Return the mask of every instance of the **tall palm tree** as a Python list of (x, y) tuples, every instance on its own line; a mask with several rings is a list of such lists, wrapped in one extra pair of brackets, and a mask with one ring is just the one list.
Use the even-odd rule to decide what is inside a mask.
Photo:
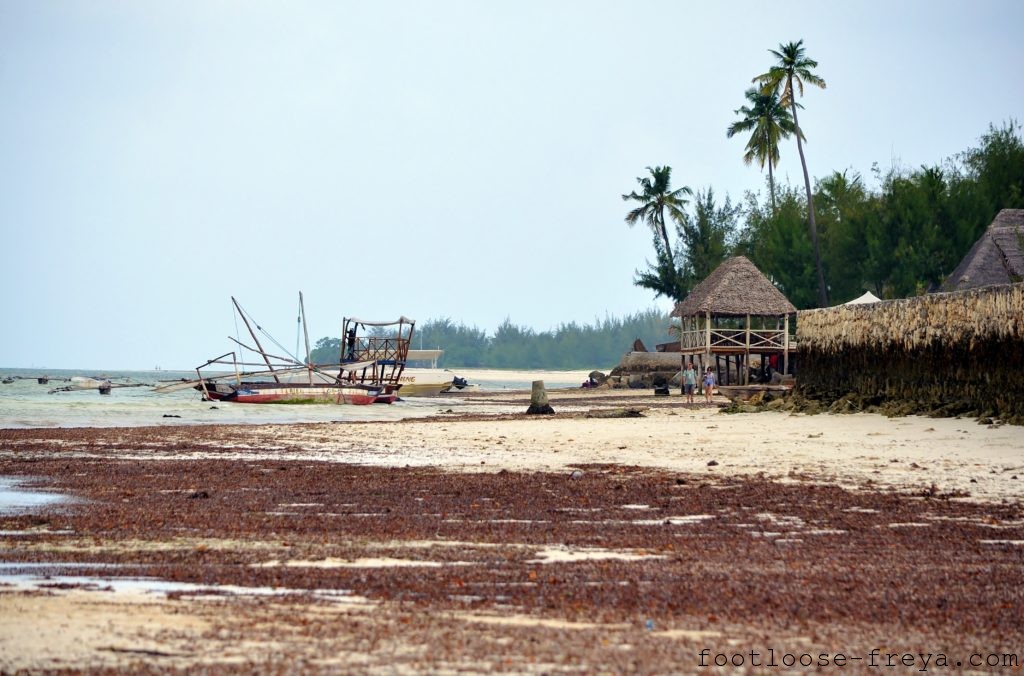
[(666, 210), (677, 222), (684, 218), (683, 207), (688, 203), (684, 196), (692, 196), (692, 190), (686, 186), (673, 191), (671, 187), (671, 167), (667, 166), (646, 167), (651, 176), (636, 178), (643, 191), (639, 194), (635, 191), (621, 196), (624, 201), (639, 202), (638, 206), (626, 215), (625, 222), (631, 227), (641, 220), (649, 225), (656, 236), (660, 238), (669, 261), (675, 261), (668, 236), (665, 219)]
[(779, 46), (779, 50), (769, 50), (778, 62), (767, 72), (754, 78), (753, 81), (760, 84), (765, 92), (781, 92), (781, 103), (791, 109), (794, 124), (797, 130), (796, 137), (803, 173), (808, 204), (809, 226), (815, 257), (819, 288), (819, 305), (828, 306), (828, 292), (825, 282), (818, 242), (818, 238), (812, 192), (806, 161), (802, 145), (802, 133), (799, 127), (797, 112), (796, 92), (803, 96), (805, 83), (824, 89), (826, 85), (825, 81), (812, 71), (818, 66), (817, 61), (806, 57), (802, 44), (803, 40)]
[(773, 169), (779, 162), (779, 140), (787, 138), (797, 131), (790, 113), (782, 104), (777, 92), (771, 91), (767, 93), (753, 87), (745, 92), (745, 97), (750, 103), (733, 112), (742, 117), (727, 128), (727, 137), (731, 138), (741, 132), (752, 132), (745, 148), (744, 162), (748, 165), (756, 160), (763, 171), (767, 165), (772, 212), (776, 209)]

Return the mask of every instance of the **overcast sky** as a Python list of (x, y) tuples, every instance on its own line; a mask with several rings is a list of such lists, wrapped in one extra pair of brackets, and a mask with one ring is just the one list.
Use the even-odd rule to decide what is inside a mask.
[[(768, 49), (801, 38), (829, 88), (807, 92), (801, 117), (812, 176), (850, 167), (870, 178), (871, 164), (931, 165), (971, 146), (989, 126), (1024, 114), (1024, 1), (769, 2), (340, 2), (146, 2), (0, 1), (0, 367), (101, 368), (189, 368), (231, 348), (226, 336), (235, 334), (231, 294), (286, 346), (295, 347), (298, 290), (304, 291), (312, 338), (339, 334), (342, 316), (448, 318), (491, 331), (505, 318), (540, 330), (669, 304), (632, 285), (634, 271), (653, 255), (649, 230), (625, 226), (622, 193), (631, 191), (647, 165), (672, 165), (674, 183), (734, 197), (763, 186), (763, 174), (741, 162), (744, 140), (724, 136), (751, 78), (772, 65)], [(801, 181), (796, 148), (785, 145), (778, 173), (783, 180)]]

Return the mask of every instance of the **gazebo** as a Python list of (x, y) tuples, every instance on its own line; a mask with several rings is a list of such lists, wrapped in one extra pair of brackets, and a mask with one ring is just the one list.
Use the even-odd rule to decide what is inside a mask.
[[(745, 256), (736, 256), (725, 261), (693, 289), (685, 299), (677, 304), (671, 316), (681, 318), (680, 348), (684, 358), (698, 359), (702, 372), (715, 355), (716, 372), (723, 375), (722, 384), (749, 384), (750, 354), (760, 355), (762, 365), (773, 356), (780, 357), (783, 374), (789, 372), (791, 354), (795, 352), (795, 340), (790, 334), (790, 317), (796, 315), (796, 309), (780, 291)], [(735, 382), (730, 371), (734, 364), (736, 371)], [(724, 373), (720, 364), (723, 357), (725, 361)]]

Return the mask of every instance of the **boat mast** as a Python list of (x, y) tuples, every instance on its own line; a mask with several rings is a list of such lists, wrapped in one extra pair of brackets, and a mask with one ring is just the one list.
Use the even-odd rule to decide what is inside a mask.
[(306, 353), (306, 361), (308, 372), (309, 382), (311, 386), (313, 383), (313, 366), (311, 360), (311, 356), (308, 333), (304, 308), (303, 294), (300, 290), (299, 294), (300, 306), (300, 311), (305, 341)]
[(253, 330), (246, 315), (242, 310), (236, 299), (232, 295), (231, 299), (233, 303), (238, 311), (255, 342), (269, 370), (273, 376), (275, 382), (280, 383), (280, 380), (275, 371), (266, 353), (263, 349), (256, 334)]

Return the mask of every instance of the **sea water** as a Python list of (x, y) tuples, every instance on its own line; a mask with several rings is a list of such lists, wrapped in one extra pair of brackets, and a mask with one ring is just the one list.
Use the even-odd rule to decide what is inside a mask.
[[(12, 376), (16, 378), (12, 383), (0, 384), (0, 428), (71, 427), (130, 427), (156, 425), (210, 424), (254, 424), (375, 420), (392, 420), (429, 415), (437, 409), (438, 401), (408, 400), (391, 405), (343, 406), (328, 404), (284, 405), (264, 404), (260, 405), (202, 401), (201, 393), (191, 388), (170, 392), (158, 392), (154, 388), (177, 380), (195, 378), (195, 372), (157, 371), (111, 371), (103, 372), (47, 369), (0, 369), (0, 380)], [(96, 387), (66, 391), (60, 388), (75, 387), (71, 377), (83, 377), (110, 381), (113, 387), (110, 394), (100, 394)], [(40, 384), (35, 376), (49, 377), (48, 383)]]
[[(201, 393), (193, 389), (164, 392), (154, 391), (156, 386), (176, 381), (195, 379), (195, 371), (106, 371), (43, 369), (0, 369), (0, 380), (14, 376), (14, 382), (0, 385), (0, 428), (83, 427), (132, 427), (156, 425), (223, 424), (274, 424), (312, 422), (384, 421), (436, 415), (440, 410), (462, 406), (465, 401), (456, 397), (407, 397), (391, 405), (377, 404), (364, 406), (321, 404), (239, 404), (228, 402), (203, 402)], [(511, 372), (506, 375), (489, 375), (486, 381), (477, 381), (469, 371), (465, 374), (484, 391), (499, 391), (513, 389), (530, 389), (529, 373)], [(63, 390), (74, 386), (73, 377), (109, 380), (113, 386), (110, 394), (102, 395), (96, 388)], [(548, 387), (578, 386), (578, 373), (567, 372), (564, 382), (549, 379)], [(40, 376), (49, 377), (48, 383), (40, 384), (36, 379)]]

